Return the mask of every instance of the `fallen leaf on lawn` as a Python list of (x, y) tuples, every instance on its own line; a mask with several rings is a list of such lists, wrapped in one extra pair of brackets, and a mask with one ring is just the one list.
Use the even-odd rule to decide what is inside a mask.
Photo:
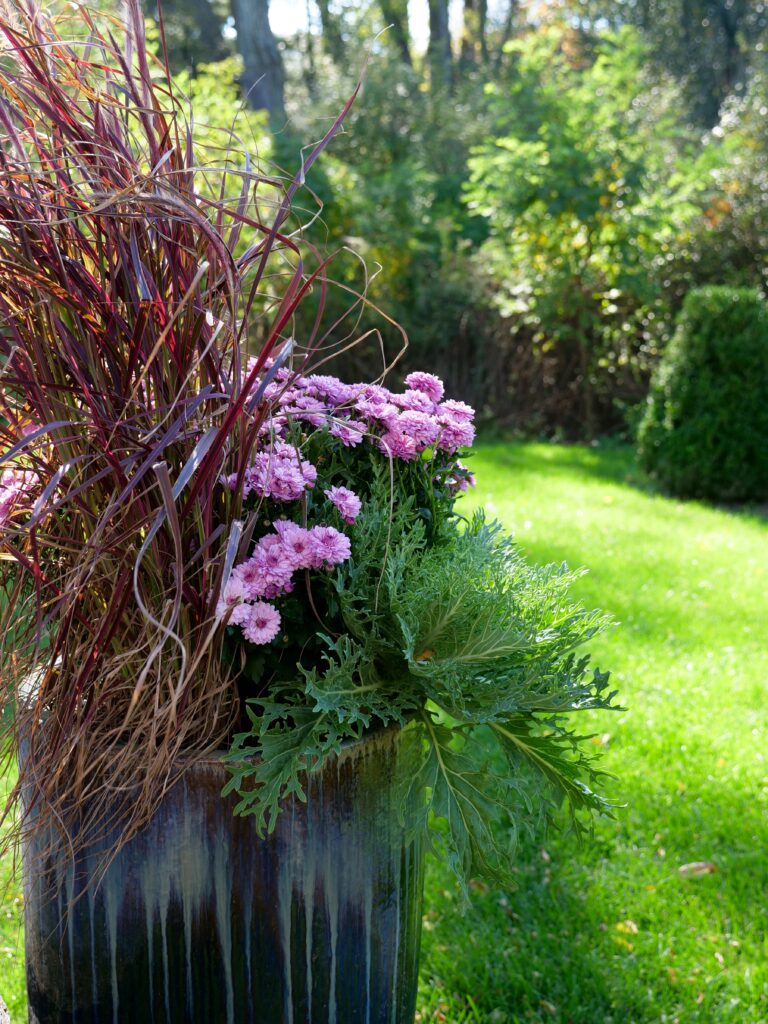
[(615, 925), (616, 930), (628, 934), (638, 934), (639, 929), (636, 923), (630, 919), (625, 921), (619, 922)]
[(545, 848), (541, 848), (539, 852), (541, 858), (545, 863), (549, 863), (551, 860), (551, 856)]
[(717, 950), (714, 954), (715, 958), (720, 965), (723, 966), (725, 965), (725, 960), (722, 954)]
[(594, 735), (591, 739), (592, 744), (596, 746), (606, 746), (610, 742), (611, 736), (610, 732), (598, 735)]
[(613, 941), (627, 950), (627, 951), (632, 952), (634, 951), (634, 944), (620, 937), (614, 937)]
[(546, 1000), (541, 1000), (540, 1003), (541, 1007), (549, 1014), (553, 1016), (556, 1016), (558, 1012), (556, 1006), (550, 1002)]
[(666, 970), (669, 982), (674, 985), (678, 983), (678, 977), (676, 969), (668, 966)]
[(715, 873), (719, 870), (717, 866), (710, 862), (699, 861), (681, 865), (678, 870), (680, 875), (684, 877), (701, 877), (710, 874)]

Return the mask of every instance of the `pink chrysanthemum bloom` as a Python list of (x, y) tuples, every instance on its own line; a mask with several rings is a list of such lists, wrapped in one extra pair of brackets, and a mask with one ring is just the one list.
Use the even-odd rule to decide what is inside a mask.
[(349, 558), (351, 554), (351, 546), (349, 538), (331, 526), (315, 526), (311, 531), (316, 567), (324, 566), (329, 568), (342, 562)]
[(306, 379), (306, 388), (309, 395), (323, 400), (328, 404), (336, 407), (352, 400), (356, 392), (355, 386), (344, 383), (337, 378), (329, 375), (312, 375)]
[(298, 499), (305, 490), (314, 486), (318, 472), (312, 464), (302, 458), (293, 446), (277, 440), (269, 451), (260, 452), (255, 456), (253, 464), (246, 472), (243, 493), (245, 498), (252, 490), (264, 497), (270, 497), (280, 501), (292, 501)]
[(381, 385), (373, 384), (357, 384), (353, 386), (359, 399), (366, 399), (381, 404), (391, 401), (392, 395), (389, 389)]
[(402, 409), (430, 414), (434, 414), (436, 408), (436, 404), (425, 392), (414, 390), (408, 390), (401, 394), (393, 395), (393, 402)]
[(443, 427), (438, 444), (441, 450), (452, 453), (461, 448), (471, 447), (475, 437), (475, 428), (471, 423), (455, 421), (444, 421)]
[(392, 401), (381, 401), (371, 398), (359, 398), (355, 404), (355, 410), (359, 415), (364, 417), (369, 420), (374, 420), (387, 423), (398, 414), (398, 408)]
[(405, 461), (412, 461), (418, 455), (418, 446), (413, 437), (400, 431), (388, 431), (377, 440), (379, 448), (390, 457)]
[(351, 524), (356, 520), (361, 508), (361, 499), (351, 490), (342, 486), (333, 486), (325, 491), (326, 495), (338, 510), (346, 523)]
[(292, 522), (284, 520), (278, 520), (274, 524), (280, 538), (283, 550), (295, 569), (311, 568), (315, 561), (315, 553), (310, 530), (302, 527)]
[(399, 415), (396, 422), (392, 429), (409, 435), (416, 441), (419, 446), (428, 447), (436, 442), (440, 433), (440, 424), (434, 417), (426, 413), (406, 410)]
[(260, 601), (247, 606), (248, 614), (241, 626), (245, 638), (253, 644), (262, 645), (270, 642), (279, 634), (281, 619), (279, 611), (273, 605)]
[(229, 624), (239, 624), (246, 606), (242, 602), (247, 593), (241, 581), (235, 573), (232, 573), (217, 602), (216, 611), (216, 619), (222, 619), (227, 615)]
[(292, 558), (285, 549), (282, 538), (276, 534), (270, 534), (260, 539), (251, 557), (245, 565), (252, 566), (253, 579), (259, 579), (260, 593), (254, 593), (253, 597), (273, 598), (284, 592), (288, 592), (295, 567)]
[(341, 441), (345, 447), (356, 447), (363, 439), (365, 435), (365, 427), (361, 424), (354, 421), (343, 421), (337, 420), (332, 422), (329, 429), (329, 433), (334, 437)]
[(306, 394), (296, 398), (290, 405), (285, 405), (283, 410), (286, 415), (302, 421), (307, 422), (316, 427), (321, 427), (325, 424), (328, 414), (327, 408), (325, 403), (314, 397)]
[(406, 387), (412, 390), (424, 393), (435, 403), (440, 402), (444, 394), (444, 386), (442, 381), (436, 376), (430, 373), (417, 371), (409, 374), (405, 379), (405, 383)]
[(5, 469), (0, 475), (0, 525), (6, 522), (18, 504), (31, 505), (31, 491), (40, 480), (35, 472), (15, 469)]
[(474, 419), (475, 411), (472, 407), (465, 403), (457, 400), (448, 399), (440, 404), (437, 411), (439, 416), (455, 422), (472, 422)]

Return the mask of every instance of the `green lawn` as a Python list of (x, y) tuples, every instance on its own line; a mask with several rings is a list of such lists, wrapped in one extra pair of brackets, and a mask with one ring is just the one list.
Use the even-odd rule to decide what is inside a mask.
[[(482, 446), (472, 464), (480, 483), (476, 498), (509, 527), (532, 558), (589, 567), (578, 588), (585, 603), (610, 609), (621, 625), (594, 646), (599, 665), (611, 669), (628, 711), (597, 716), (587, 723), (605, 749), (605, 765), (619, 777), (612, 793), (628, 806), (598, 825), (594, 845), (579, 849), (571, 839), (556, 836), (520, 849), (517, 864), (519, 889), (509, 894), (478, 887), (470, 911), (462, 916), (449, 874), (433, 865), (428, 878), (420, 1021), (573, 1024), (633, 1024), (637, 1022), (765, 1024), (768, 1014), (768, 523), (757, 517), (669, 500), (644, 491), (630, 451), (496, 443)], [(718, 871), (697, 876), (680, 874), (679, 867), (694, 862), (714, 864)]]
[[(472, 464), (481, 482), (475, 499), (512, 528), (532, 558), (590, 567), (578, 588), (585, 602), (611, 610), (621, 625), (595, 645), (598, 664), (612, 669), (628, 711), (585, 722), (605, 749), (606, 765), (619, 777), (612, 794), (627, 805), (615, 819), (598, 824), (594, 845), (578, 849), (571, 839), (553, 836), (518, 851), (518, 890), (506, 893), (476, 885), (471, 910), (462, 914), (454, 882), (441, 867), (429, 867), (419, 1021), (566, 1024), (692, 1024), (768, 1024), (768, 523), (756, 517), (667, 500), (642, 490), (629, 451), (495, 443), (481, 446)], [(24, 1009), (18, 892), (11, 886), (0, 909), (0, 989), (18, 1022)], [(716, 873), (682, 876), (679, 867), (694, 862), (716, 865)]]

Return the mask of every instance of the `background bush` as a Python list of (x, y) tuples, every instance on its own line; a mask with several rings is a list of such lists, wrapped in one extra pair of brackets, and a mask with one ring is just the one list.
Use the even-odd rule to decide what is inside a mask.
[[(344, 376), (370, 379), (398, 354), (406, 332), (410, 344), (393, 376), (427, 365), (478, 409), (483, 425), (575, 441), (629, 432), (644, 410), (651, 373), (669, 341), (685, 296), (692, 288), (717, 284), (768, 290), (768, 3), (737, 0), (565, 0), (544, 4), (456, 0), (447, 19), (448, 0), (307, 0), (306, 13), (264, 58), (263, 74), (275, 72), (283, 93), (275, 110), (249, 110), (256, 39), (239, 29), (239, 8), (268, 7), (268, 0), (164, 0), (165, 34), (181, 87), (194, 98), (198, 131), (214, 146), (232, 124), (256, 158), (293, 172), (301, 149), (329, 125), (353, 90), (369, 53), (362, 89), (340, 134), (311, 172), (290, 225), (314, 246), (319, 258), (337, 252), (327, 274), (339, 285), (325, 297), (327, 340), (345, 352), (331, 369)], [(316, 327), (311, 296), (290, 329), (305, 342)], [(349, 339), (369, 331), (367, 344), (346, 350)], [(367, 296), (346, 318), (351, 292)], [(156, 0), (144, 0), (149, 17), (155, 17)], [(289, 1), (271, 0), (273, 13)], [(251, 325), (255, 347), (260, 324)]]
[(708, 287), (688, 292), (676, 331), (656, 373), (639, 435), (639, 451), (642, 464), (667, 490), (679, 496), (723, 500), (760, 500), (768, 498), (768, 309), (758, 290), (723, 287)]

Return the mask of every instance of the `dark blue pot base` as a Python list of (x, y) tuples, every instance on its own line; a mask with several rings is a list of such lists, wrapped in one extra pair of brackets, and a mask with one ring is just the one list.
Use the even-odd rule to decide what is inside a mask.
[(234, 800), (220, 798), (228, 773), (215, 759), (192, 767), (164, 800), (149, 826), (124, 847), (102, 876), (99, 847), (72, 859), (53, 855), (40, 840), (31, 840), (24, 849), (26, 950), (30, 1021), (37, 1024), (165, 1024), (412, 1024), (415, 1010), (422, 898), (423, 862), (421, 843), (406, 836), (393, 779), (405, 769), (406, 747), (398, 730), (387, 730), (351, 745), (307, 781), (307, 802), (292, 801), (281, 814), (273, 835), (259, 839), (252, 819), (233, 816)]

